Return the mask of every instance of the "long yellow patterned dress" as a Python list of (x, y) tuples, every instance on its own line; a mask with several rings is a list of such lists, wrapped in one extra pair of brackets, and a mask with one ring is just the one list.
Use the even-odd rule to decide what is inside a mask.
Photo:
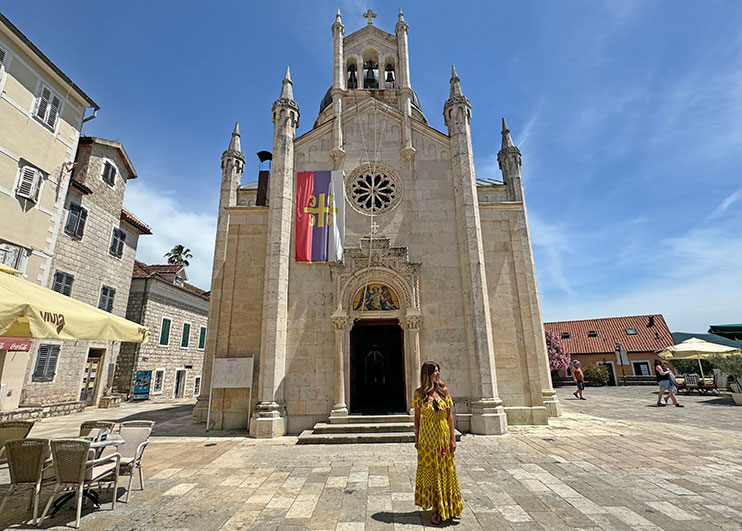
[(419, 397), (414, 397), (412, 405), (421, 409), (419, 432), (419, 444), (415, 492), (415, 504), (426, 510), (432, 508), (440, 514), (442, 521), (462, 514), (463, 504), (459, 488), (454, 458), (450, 451), (450, 430), (447, 420), (449, 408), (453, 406), (452, 399), (448, 396), (443, 399), (438, 399), (438, 412), (434, 409), (432, 400), (424, 401)]

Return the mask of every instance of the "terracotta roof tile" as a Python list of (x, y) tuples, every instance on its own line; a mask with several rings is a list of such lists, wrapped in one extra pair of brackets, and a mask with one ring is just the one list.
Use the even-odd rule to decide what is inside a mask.
[[(610, 353), (615, 352), (615, 342), (619, 341), (624, 349), (630, 352), (653, 352), (675, 344), (663, 316), (659, 314), (646, 315), (544, 323), (544, 328), (554, 333), (556, 337), (561, 339), (567, 353), (576, 354)], [(595, 337), (588, 337), (589, 332), (596, 332)], [(637, 333), (631, 335), (626, 332), (633, 329)], [(568, 333), (570, 338), (562, 338), (563, 333)], [(652, 317), (654, 326), (649, 326)]]
[(150, 228), (130, 213), (123, 208), (121, 211), (120, 219), (128, 223), (139, 230), (141, 234), (147, 235), (151, 235), (152, 233)]
[(183, 267), (178, 264), (160, 264), (148, 265), (138, 260), (135, 260), (132, 278), (158, 278), (158, 279), (190, 292), (198, 296), (208, 300), (211, 292), (205, 291), (191, 284), (185, 282), (180, 286), (174, 283), (169, 279), (162, 275), (169, 275), (178, 273)]

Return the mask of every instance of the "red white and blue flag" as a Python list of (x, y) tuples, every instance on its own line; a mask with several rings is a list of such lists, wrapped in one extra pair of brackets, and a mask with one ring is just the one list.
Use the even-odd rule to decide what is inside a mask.
[(342, 260), (344, 236), (344, 171), (329, 171), (297, 172), (296, 226), (295, 253), (297, 262), (332, 262)]

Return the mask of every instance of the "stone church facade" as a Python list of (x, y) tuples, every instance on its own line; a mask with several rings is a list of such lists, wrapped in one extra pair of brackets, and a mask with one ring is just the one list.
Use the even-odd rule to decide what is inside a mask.
[[(471, 107), (453, 68), (449, 96), (443, 107), (447, 134), (429, 127), (409, 79), (408, 26), (401, 11), (393, 35), (375, 27), (371, 10), (365, 27), (346, 37), (339, 11), (333, 26), (333, 80), (312, 129), (298, 138), (295, 134), (300, 117), (288, 68), (280, 95), (271, 108), (274, 127), (273, 158), (267, 201), (260, 199), (256, 183), (240, 185), (244, 162), (237, 125), (222, 159), (222, 180), (202, 392), (194, 411), (194, 421), (205, 422), (211, 397), (210, 429), (230, 429), (248, 426), (252, 437), (271, 437), (297, 433), (331, 417), (408, 412), (423, 360), (437, 360), (453, 398), (457, 429), (478, 434), (504, 434), (509, 424), (544, 424), (560, 410), (551, 382), (520, 170), (521, 156), (503, 120), (502, 145), (498, 158), (504, 181), (480, 180), (475, 177), (470, 127)], [(296, 172), (342, 170), (345, 176), (345, 240), (343, 261), (333, 263), (302, 263), (294, 260)], [(253, 358), (255, 368), (249, 388), (210, 388), (213, 358)], [(315, 209), (318, 220), (333, 205), (329, 202)]]

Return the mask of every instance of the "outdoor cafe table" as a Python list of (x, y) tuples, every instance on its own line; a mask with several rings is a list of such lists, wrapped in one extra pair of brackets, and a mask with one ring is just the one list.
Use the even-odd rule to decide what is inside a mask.
[[(118, 434), (109, 434), (104, 440), (90, 441), (90, 448), (96, 451), (95, 455), (97, 460), (105, 447), (112, 446), (117, 447), (125, 442), (123, 438)], [(64, 493), (53, 502), (53, 509), (50, 514), (52, 518), (62, 506), (75, 497), (75, 491)], [(83, 495), (91, 500), (94, 504), (96, 508), (100, 507), (99, 495), (97, 491), (91, 488), (87, 488), (83, 490)], [(114, 491), (114, 496), (117, 494)]]

